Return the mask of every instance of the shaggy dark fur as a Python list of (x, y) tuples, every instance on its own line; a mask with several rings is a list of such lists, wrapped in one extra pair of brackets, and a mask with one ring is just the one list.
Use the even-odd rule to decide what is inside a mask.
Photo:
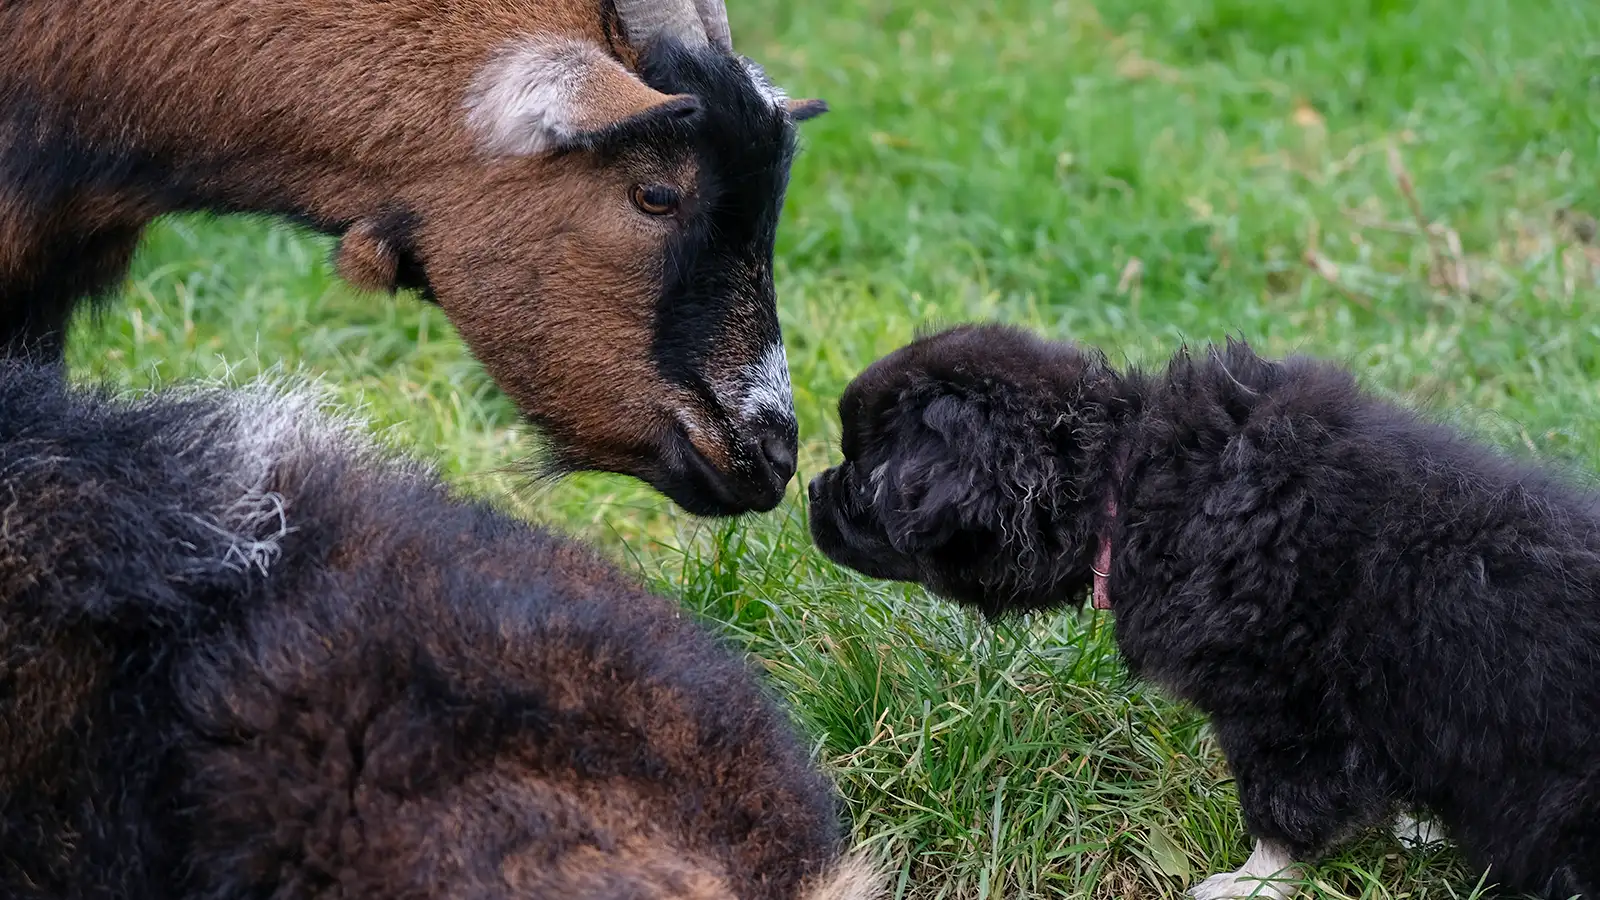
[(1234, 774), (1248, 828), (1255, 837), (1308, 862), (1403, 807), (1431, 810), (1469, 857), (1502, 886), (1555, 898), (1600, 896), (1600, 496), (1543, 470), (1508, 459), (1361, 390), (1349, 372), (1309, 358), (1264, 361), (1241, 342), (1175, 357), (1164, 373), (1114, 372), (1099, 352), (995, 326), (967, 326), (917, 341), (869, 367), (840, 402), (845, 461), (810, 484), (813, 535), (826, 555), (871, 576), (917, 582), (993, 616), (1082, 602), (1101, 533), (1110, 539), (1109, 591), (1118, 643), (1130, 669), (1208, 712)]
[(449, 495), (420, 467), (386, 458), (317, 413), (303, 395), (266, 390), (201, 392), (129, 402), (68, 388), (59, 373), (0, 361), (0, 896), (7, 898), (382, 898), (863, 898), (862, 872), (841, 860), (842, 830), (833, 792), (751, 670), (670, 602), (649, 594), (583, 548)]

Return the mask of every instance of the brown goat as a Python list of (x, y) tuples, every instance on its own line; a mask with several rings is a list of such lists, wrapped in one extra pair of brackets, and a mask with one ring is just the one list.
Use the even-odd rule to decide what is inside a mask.
[(825, 103), (789, 99), (732, 48), (721, 0), (29, 0), (0, 7), (0, 355), (25, 352), (58, 359), (71, 313), (82, 299), (103, 297), (122, 280), (144, 227), (160, 214), (200, 210), (280, 215), (340, 238), (337, 268), (353, 284), (379, 290), (415, 289), (439, 304), (494, 379), (549, 439), (553, 471), (609, 470), (641, 478), (695, 514), (726, 515), (775, 507), (794, 471), (797, 435), (772, 283), (773, 245), (795, 143), (795, 123), (826, 110)]

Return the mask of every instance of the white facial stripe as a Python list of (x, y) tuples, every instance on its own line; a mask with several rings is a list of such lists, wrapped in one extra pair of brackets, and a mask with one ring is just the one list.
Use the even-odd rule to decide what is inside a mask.
[(533, 155), (553, 149), (578, 135), (578, 97), (595, 66), (611, 63), (600, 48), (588, 42), (572, 38), (552, 37), (518, 40), (500, 49), (474, 78), (466, 96), (467, 123), (486, 152), (499, 155)]
[(793, 421), (793, 395), (784, 346), (779, 342), (770, 346), (758, 361), (748, 366), (741, 376), (743, 397), (738, 409), (741, 419), (752, 420), (764, 414), (773, 415), (785, 420)]

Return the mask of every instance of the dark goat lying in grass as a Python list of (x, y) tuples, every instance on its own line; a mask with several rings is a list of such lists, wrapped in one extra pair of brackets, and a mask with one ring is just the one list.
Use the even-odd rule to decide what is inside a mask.
[(834, 793), (748, 667), (668, 601), (649, 594), (582, 547), (453, 498), (426, 470), (379, 454), (296, 394), (264, 390), (199, 392), (128, 402), (66, 387), (58, 373), (0, 361), (0, 896), (226, 898), (800, 898), (838, 900), (870, 896), (870, 877), (843, 850)]
[(829, 557), (871, 576), (917, 582), (993, 616), (1074, 604), (1091, 592), (1097, 607), (1114, 609), (1116, 639), (1129, 668), (1208, 712), (1235, 779), (1255, 851), (1240, 872), (1215, 876), (1195, 888), (1199, 897), (1288, 896), (1291, 887), (1262, 877), (1287, 874), (1405, 807), (1430, 811), (1493, 883), (1551, 898), (1600, 897), (1600, 497), (1533, 467), (1514, 463), (1410, 412), (1364, 394), (1348, 371), (1304, 357), (1268, 362), (1237, 341), (1197, 359), (1180, 352), (1164, 374), (1116, 373), (1099, 352), (999, 327), (963, 327), (919, 341), (875, 363), (854, 381), (840, 403), (845, 461), (811, 483), (813, 537)]

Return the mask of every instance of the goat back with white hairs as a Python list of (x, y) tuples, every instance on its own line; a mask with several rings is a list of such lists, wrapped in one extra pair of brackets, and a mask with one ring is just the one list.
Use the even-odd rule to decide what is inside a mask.
[(652, 898), (866, 900), (878, 890), (875, 868), (847, 850), (835, 793), (753, 671), (673, 603), (649, 593), (583, 547), (451, 495), (427, 469), (367, 445), (357, 429), (322, 416), (307, 395), (275, 389), (201, 390), (131, 400), (68, 386), (57, 371), (0, 360), (0, 747), (0, 897), (17, 898), (112, 896), (190, 898)]
[(440, 306), (487, 371), (549, 441), (552, 471), (600, 470), (640, 477), (693, 513), (721, 516), (770, 509), (779, 502), (794, 471), (797, 436), (773, 285), (773, 246), (801, 121), (827, 109), (821, 101), (790, 99), (732, 45), (721, 0), (492, 0), (447, 4), (429, 0), (33, 0), (0, 8), (0, 353), (59, 359), (70, 315), (83, 299), (103, 297), (120, 284), (144, 227), (162, 213), (198, 211), (278, 214), (338, 238), (337, 270), (354, 285), (383, 290), (414, 289)]

